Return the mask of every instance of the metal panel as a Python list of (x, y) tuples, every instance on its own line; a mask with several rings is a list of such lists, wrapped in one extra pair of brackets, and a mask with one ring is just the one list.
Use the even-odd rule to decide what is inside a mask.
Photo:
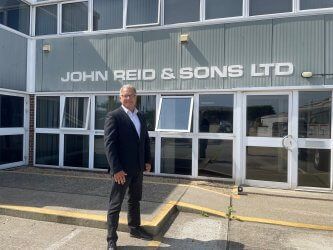
[(324, 84), (324, 77), (314, 77), (306, 79), (301, 77), (300, 76), (303, 71), (324, 72), (324, 16), (314, 16), (312, 17), (306, 17), (282, 19), (273, 20), (273, 35), (274, 39), (273, 46), (273, 62), (292, 62), (295, 66), (293, 75), (289, 77), (273, 76), (273, 86), (285, 86), (316, 85)]
[(36, 62), (35, 73), (36, 71), (35, 80), (35, 91), (42, 91), (43, 72), (43, 53), (42, 49), (43, 45), (43, 40), (36, 40)]
[(77, 82), (73, 83), (73, 91), (106, 91), (106, 82), (102, 78), (95, 74), (96, 71), (100, 71), (104, 76), (107, 69), (106, 42), (106, 34), (101, 36), (85, 37), (74, 37), (74, 71), (84, 72), (93, 77), (87, 77), (84, 82)]
[(26, 91), (27, 60), (27, 39), (5, 30), (0, 29), (0, 55), (2, 60), (0, 60), (0, 88)]
[[(216, 66), (222, 69), (224, 62), (224, 25), (216, 25), (214, 26), (190, 28), (186, 28), (182, 29), (182, 34), (189, 34), (189, 42), (185, 43), (181, 46), (182, 50), (182, 62), (181, 67), (204, 67), (207, 69), (203, 69), (197, 72), (201, 77), (206, 76), (208, 71), (211, 76), (210, 71), (210, 66)], [(213, 78), (209, 77), (200, 79), (194, 78), (186, 80), (182, 79), (182, 89), (205, 89), (212, 88), (216, 89), (223, 88), (223, 78), (217, 77)]]
[(272, 33), (272, 23), (271, 19), (266, 21), (262, 21), (247, 23), (229, 24), (225, 26), (225, 65), (243, 65), (244, 69), (244, 73), (243, 77), (237, 77), (233, 78), (229, 77), (225, 80), (224, 88), (247, 87), (262, 87), (271, 86), (271, 77), (267, 76), (255, 77), (251, 77), (251, 64), (270, 63), (272, 59), (271, 55)]
[(62, 82), (61, 77), (66, 78), (67, 72), (73, 72), (73, 38), (59, 38), (61, 39), (44, 40), (43, 45), (49, 44), (51, 48), (51, 52), (43, 52), (43, 80), (42, 91), (73, 91), (73, 83), (69, 82)]
[[(326, 26), (325, 35), (326, 39), (325, 44), (325, 73), (329, 74), (333, 74), (333, 15), (328, 15), (326, 16), (325, 17), (325, 28)], [(332, 85), (333, 83), (333, 76), (326, 76), (325, 83), (326, 84)]]
[(172, 79), (168, 80), (161, 80), (162, 69), (167, 68), (172, 68), (174, 73), (179, 69), (180, 65), (180, 57), (181, 53), (179, 40), (180, 30), (178, 29), (172, 29), (174, 30), (153, 31), (147, 32), (143, 32), (143, 69), (154, 69), (156, 73), (156, 77), (155, 80), (151, 80), (143, 81), (143, 89), (146, 90), (167, 90), (180, 89), (180, 82), (179, 78)]
[(142, 82), (138, 80), (133, 81), (129, 81), (118, 79), (115, 80), (114, 77), (113, 70), (135, 70), (142, 69), (142, 31), (137, 33), (110, 35), (107, 36), (107, 55), (109, 75), (109, 80), (107, 84), (107, 90), (110, 91), (115, 90), (119, 90), (122, 84), (127, 84), (129, 83), (135, 86), (138, 90), (142, 89)]

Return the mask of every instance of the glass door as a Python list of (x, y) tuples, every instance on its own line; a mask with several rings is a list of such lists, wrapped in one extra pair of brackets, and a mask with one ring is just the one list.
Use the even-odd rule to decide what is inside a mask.
[(277, 188), (290, 188), (291, 178), (290, 169), (292, 155), (291, 153), (295, 146), (295, 141), (291, 134), (292, 129), (291, 124), (292, 96), (290, 92), (285, 92), (281, 93), (267, 93), (245, 94), (243, 123), (244, 127), (244, 132), (243, 151), (245, 170), (245, 184), (253, 186), (257, 186)]

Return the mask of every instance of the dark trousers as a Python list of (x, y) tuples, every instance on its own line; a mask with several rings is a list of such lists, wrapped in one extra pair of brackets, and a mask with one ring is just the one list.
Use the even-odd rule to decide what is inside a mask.
[(140, 214), (140, 203), (142, 196), (142, 190), (143, 174), (142, 172), (136, 175), (130, 175), (126, 176), (126, 180), (125, 184), (121, 185), (116, 183), (112, 177), (110, 200), (107, 217), (108, 230), (107, 239), (108, 242), (116, 242), (118, 238), (117, 231), (118, 226), (119, 222), (119, 214), (121, 210), (122, 203), (127, 190), (128, 188), (128, 224), (130, 228), (138, 227), (141, 223)]

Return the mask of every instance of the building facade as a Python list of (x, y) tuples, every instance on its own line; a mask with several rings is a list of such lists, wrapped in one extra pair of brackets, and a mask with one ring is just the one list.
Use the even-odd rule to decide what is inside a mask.
[(57, 168), (107, 169), (103, 143), (103, 127), (105, 114), (119, 106), (118, 91), (123, 84), (132, 83), (138, 90), (138, 107), (147, 117), (154, 162), (154, 174), (204, 179), (217, 179), (255, 186), (278, 188), (316, 190), (332, 192), (332, 110), (333, 68), (333, 2), (328, 0), (181, 0), (96, 0), (74, 1), (14, 1), (3, 3), (0, 12), (0, 51), (3, 56), (0, 65), (0, 97), (1, 113), (0, 144), (1, 150), (0, 163), (2, 168), (27, 164)]

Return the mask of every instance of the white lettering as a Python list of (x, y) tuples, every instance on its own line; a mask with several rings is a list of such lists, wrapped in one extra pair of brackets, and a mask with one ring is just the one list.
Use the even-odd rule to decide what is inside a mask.
[(154, 69), (144, 69), (142, 72), (142, 79), (145, 80), (154, 80), (156, 77), (156, 73)]
[(82, 81), (82, 73), (80, 72), (72, 72), (71, 75), (71, 81), (74, 82), (78, 82)]
[(61, 77), (61, 81), (64, 82), (68, 82), (70, 77), (68, 76), (70, 76), (70, 72), (67, 72), (66, 74), (66, 78)]
[(175, 79), (174, 72), (173, 74), (173, 69), (171, 68), (165, 68), (162, 70), (161, 79), (168, 80)]
[(259, 67), (263, 67), (264, 69), (264, 75), (266, 76), (270, 76), (270, 68), (272, 68), (276, 65), (274, 64), (259, 64)]
[[(194, 77), (200, 79), (204, 79), (209, 77), (210, 73), (210, 71), (208, 67), (196, 67), (194, 70)], [(201, 72), (203, 73), (200, 73)]]
[(181, 68), (180, 71), (180, 78), (183, 79), (189, 79), (193, 78), (193, 69), (190, 67), (184, 67), (186, 68)]
[(241, 65), (230, 65), (232, 66), (228, 66), (228, 76), (232, 78), (238, 77), (242, 77), (244, 72), (243, 70), (243, 66)]
[(256, 72), (256, 64), (252, 64), (251, 67), (251, 76), (256, 77), (264, 76), (264, 73), (262, 72)]
[[(278, 76), (283, 76), (292, 75), (294, 70), (293, 64), (291, 63), (276, 63), (275, 70), (275, 75)], [(285, 68), (285, 70), (284, 71), (281, 69)]]
[(108, 81), (108, 71), (105, 71), (104, 74), (104, 76), (101, 71), (96, 71), (95, 76), (96, 81), (99, 81), (100, 78), (102, 81)]
[(222, 71), (216, 66), (212, 66), (211, 69), (211, 78), (215, 78), (215, 72), (219, 77), (223, 77), (223, 78), (227, 77), (228, 67), (229, 66), (224, 66), (222, 67)]
[(137, 70), (126, 70), (126, 80), (130, 81), (133, 80), (137, 80)]
[(114, 76), (114, 80), (116, 81), (117, 80), (125, 80), (125, 70), (114, 70), (113, 72)]
[(83, 82), (84, 81), (88, 81), (86, 80), (90, 78), (92, 80), (90, 81), (95, 81), (95, 72), (93, 71), (92, 70), (90, 75), (88, 74), (84, 71), (82, 73), (83, 76), (82, 77)]

